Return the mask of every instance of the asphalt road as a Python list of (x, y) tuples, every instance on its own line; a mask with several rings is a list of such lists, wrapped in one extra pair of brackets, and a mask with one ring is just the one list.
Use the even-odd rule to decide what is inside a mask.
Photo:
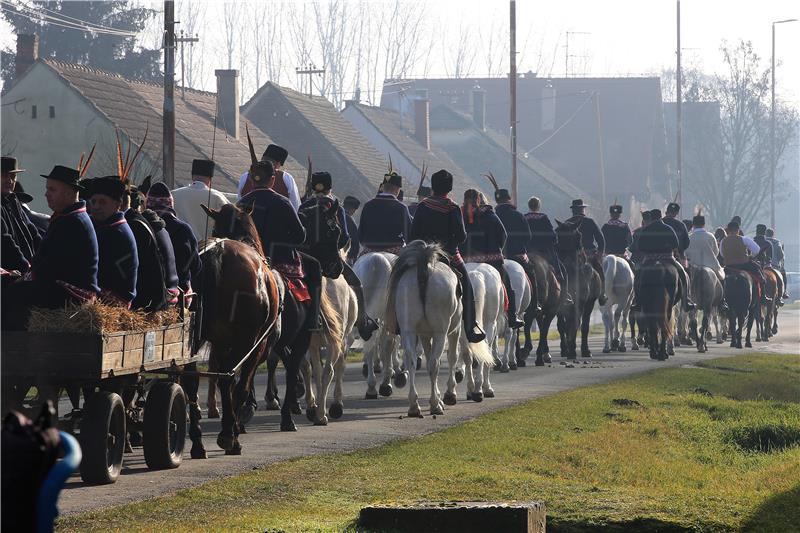
[[(490, 411), (549, 394), (629, 376), (659, 367), (684, 365), (717, 357), (743, 353), (749, 350), (732, 350), (726, 345), (709, 344), (709, 353), (699, 355), (694, 347), (677, 348), (676, 356), (663, 363), (650, 360), (646, 351), (606, 354), (601, 354), (602, 338), (596, 337), (589, 342), (595, 357), (589, 361), (579, 360), (570, 368), (560, 363), (566, 360), (557, 356), (557, 342), (552, 365), (538, 368), (530, 366), (505, 374), (493, 373), (491, 378), (497, 397), (478, 403), (464, 400), (466, 389), (462, 382), (457, 389), (459, 404), (447, 408), (444, 415), (414, 419), (403, 417), (408, 409), (407, 388), (397, 389), (392, 397), (365, 401), (366, 382), (362, 377), (360, 363), (348, 365), (344, 385), (344, 416), (340, 419), (331, 421), (327, 427), (315, 427), (302, 415), (294, 417), (299, 429), (296, 433), (280, 433), (278, 412), (264, 410), (263, 397), (266, 375), (256, 377), (257, 394), (261, 400), (259, 409), (247, 428), (248, 433), (239, 438), (244, 450), (241, 456), (227, 456), (215, 445), (220, 420), (203, 420), (204, 443), (208, 451), (208, 460), (191, 460), (188, 455), (188, 438), (183, 464), (176, 470), (148, 471), (140, 448), (134, 448), (134, 453), (125, 456), (122, 474), (114, 485), (85, 487), (77, 475), (71, 478), (61, 496), (59, 505), (62, 515), (119, 505), (167, 494), (211, 480), (251, 470), (262, 465), (295, 457), (377, 446), (396, 439), (412, 437), (440, 430)], [(780, 318), (780, 333), (769, 342), (756, 344), (754, 350), (781, 353), (800, 353), (800, 311), (784, 311)], [(418, 375), (417, 382), (423, 413), (427, 413), (428, 379), (423, 369)], [(439, 375), (442, 392), (447, 376), (445, 372)], [(205, 399), (205, 385), (201, 391), (201, 398)]]

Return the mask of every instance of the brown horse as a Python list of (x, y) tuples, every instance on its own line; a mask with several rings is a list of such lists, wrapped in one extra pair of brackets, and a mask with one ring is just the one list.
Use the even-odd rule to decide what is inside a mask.
[[(534, 279), (536, 284), (535, 293), (538, 299), (533, 299), (524, 316), (525, 324), (524, 328), (525, 342), (522, 352), (526, 358), (532, 349), (531, 334), (531, 326), (534, 319), (537, 323), (539, 335), (535, 365), (541, 366), (552, 361), (547, 338), (552, 320), (556, 317), (561, 302), (562, 290), (556, 278), (554, 268), (544, 256), (537, 253), (533, 253), (528, 256), (534, 272)], [(541, 310), (537, 315), (536, 310), (537, 300)]]
[(776, 319), (778, 305), (780, 302), (780, 298), (783, 293), (783, 285), (781, 277), (777, 272), (770, 267), (764, 267), (763, 272), (766, 282), (764, 289), (766, 296), (772, 300), (765, 303), (762, 299), (760, 312), (756, 315), (757, 327), (757, 332), (756, 341), (763, 341), (767, 342), (773, 334), (773, 324), (777, 324)]
[[(209, 342), (211, 348), (209, 367), (220, 373), (233, 373), (239, 365), (242, 373), (234, 386), (232, 378), (225, 377), (218, 380), (222, 401), (222, 429), (216, 442), (228, 454), (241, 455), (241, 446), (237, 439), (242, 427), (238, 418), (238, 412), (248, 396), (255, 370), (270, 346), (274, 345), (280, 333), (278, 317), (281, 305), (278, 282), (264, 258), (256, 230), (248, 214), (229, 204), (216, 211), (203, 206), (206, 212), (214, 221), (214, 239), (204, 242), (200, 256), (203, 266), (203, 280), (201, 293), (202, 309), (200, 340)], [(199, 425), (199, 416), (190, 417), (193, 458), (195, 452), (203, 449)], [(228, 235), (240, 235), (240, 240), (229, 239)]]

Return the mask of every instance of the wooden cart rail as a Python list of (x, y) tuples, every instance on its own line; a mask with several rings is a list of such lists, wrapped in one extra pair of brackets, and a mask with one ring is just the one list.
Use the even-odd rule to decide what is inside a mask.
[(2, 336), (2, 373), (4, 377), (27, 377), (61, 383), (80, 381), (91, 381), (188, 364), (200, 359), (191, 357), (190, 345), (191, 333), (191, 314), (183, 322), (141, 331), (131, 331), (96, 334), (4, 332)]

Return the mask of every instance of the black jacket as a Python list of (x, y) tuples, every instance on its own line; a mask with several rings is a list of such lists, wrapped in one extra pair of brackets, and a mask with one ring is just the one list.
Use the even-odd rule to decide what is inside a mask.
[(160, 215), (165, 224), (165, 228), (170, 238), (173, 248), (178, 279), (178, 285), (185, 293), (189, 290), (192, 280), (199, 282), (201, 278), (202, 264), (199, 258), (197, 240), (190, 225), (176, 217), (175, 213), (168, 211), (162, 211)]
[(155, 235), (148, 221), (137, 211), (130, 209), (125, 212), (125, 217), (134, 236), (138, 253), (139, 263), (137, 278), (136, 296), (131, 305), (131, 309), (144, 309), (148, 311), (163, 310), (167, 305), (168, 297), (165, 282), (163, 263)]
[(644, 254), (668, 254), (678, 247), (679, 240), (676, 234), (672, 228), (661, 220), (656, 220), (641, 229), (638, 236), (637, 243), (637, 250)]
[(529, 212), (524, 217), (530, 230), (531, 237), (526, 247), (529, 252), (551, 253), (555, 250), (558, 240), (552, 224), (549, 218), (546, 214)]
[(678, 244), (677, 248), (682, 255), (687, 248), (688, 248), (690, 243), (689, 238), (688, 231), (684, 223), (680, 220), (674, 217), (664, 216), (662, 219), (663, 223), (672, 228), (678, 240)]
[(612, 219), (602, 226), (601, 230), (605, 240), (605, 252), (609, 254), (622, 255), (632, 242), (632, 235), (628, 223), (618, 219)]
[(307, 237), (305, 229), (288, 199), (270, 189), (255, 189), (242, 198), (239, 202), (239, 206), (246, 206), (252, 209), (253, 221), (259, 234), (264, 252), (274, 265), (289, 266), (300, 269), (300, 257), (296, 251), (296, 247), (302, 245)]
[(137, 274), (139, 263), (135, 240), (132, 232), (122, 212), (118, 212), (102, 223), (93, 221), (99, 248), (99, 262), (98, 283), (101, 290), (110, 292), (116, 297), (130, 303), (135, 298), (136, 292)]
[(421, 239), (429, 243), (435, 242), (440, 244), (445, 251), (452, 255), (459, 253), (459, 246), (466, 240), (466, 232), (460, 207), (447, 197), (433, 196), (423, 200), (417, 208), (411, 227), (409, 240)]
[(31, 221), (25, 208), (14, 193), (2, 195), (2, 216), (0, 224), (2, 224), (2, 252), (2, 267), (8, 270), (18, 270), (22, 272), (27, 271), (41, 241), (40, 235), (36, 227)]
[(348, 253), (348, 261), (352, 264), (358, 257), (360, 249), (360, 242), (358, 226), (352, 216), (345, 212), (345, 223), (347, 232), (350, 237), (350, 247)]
[(88, 291), (99, 293), (98, 280), (99, 255), (97, 238), (91, 221), (87, 213), (84, 200), (65, 208), (63, 213), (51, 217), (49, 228), (36, 253), (32, 260), (32, 269), (34, 280), (49, 284), (59, 280)]
[(766, 261), (772, 263), (773, 259), (775, 255), (772, 243), (767, 239), (765, 235), (757, 235), (752, 239), (760, 246), (761, 250), (758, 255)]
[(469, 216), (465, 216), (465, 228), (467, 235), (466, 240), (460, 249), (466, 260), (483, 255), (501, 255), (507, 240), (507, 233), (500, 219), (495, 213), (491, 206), (482, 206), (474, 212), (474, 219), (470, 221)]
[(506, 257), (512, 257), (524, 254), (531, 237), (530, 228), (524, 216), (510, 203), (497, 204), (495, 212), (503, 224), (508, 236), (504, 251)]
[(388, 193), (379, 193), (375, 198), (366, 202), (362, 209), (359, 230), (360, 244), (368, 248), (379, 250), (405, 246), (413, 222), (407, 206)]
[(179, 281), (175, 259), (175, 255), (170, 236), (166, 230), (164, 221), (153, 210), (144, 210), (143, 215), (148, 222), (155, 236), (164, 273), (164, 279), (165, 287), (169, 290), (176, 290), (179, 285)]
[(583, 215), (576, 215), (566, 220), (569, 223), (577, 224), (578, 230), (581, 234), (581, 240), (582, 246), (585, 251), (598, 251), (601, 255), (605, 253), (605, 238), (594, 220)]

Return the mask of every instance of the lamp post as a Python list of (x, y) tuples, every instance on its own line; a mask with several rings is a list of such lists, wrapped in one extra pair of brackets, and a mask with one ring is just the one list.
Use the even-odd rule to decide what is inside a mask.
[(770, 123), (770, 219), (770, 226), (775, 229), (775, 171), (776, 167), (775, 152), (775, 56), (775, 28), (777, 24), (794, 22), (799, 19), (785, 19), (772, 22), (772, 36), (771, 75), (771, 100)]

